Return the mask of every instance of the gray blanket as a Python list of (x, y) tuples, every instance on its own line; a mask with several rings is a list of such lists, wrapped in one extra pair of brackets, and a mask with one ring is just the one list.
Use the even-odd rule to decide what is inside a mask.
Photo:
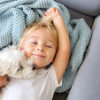
[(82, 63), (84, 54), (86, 50), (86, 48), (89, 42), (91, 35), (91, 31), (87, 24), (85, 23), (84, 19), (74, 20), (70, 20), (70, 15), (67, 9), (67, 8), (63, 7), (65, 6), (52, 0), (0, 0), (0, 49), (5, 48), (3, 47), (7, 46), (11, 44), (16, 46), (21, 36), (25, 29), (30, 23), (34, 21), (38, 21), (41, 17), (44, 12), (50, 7), (54, 7), (53, 6), (57, 7), (60, 11), (63, 17), (67, 28), (69, 33), (71, 44), (71, 54), (68, 66), (68, 68), (65, 73), (62, 80), (62, 86), (55, 91), (60, 93), (65, 91), (67, 92), (71, 87), (76, 75), (80, 65)]

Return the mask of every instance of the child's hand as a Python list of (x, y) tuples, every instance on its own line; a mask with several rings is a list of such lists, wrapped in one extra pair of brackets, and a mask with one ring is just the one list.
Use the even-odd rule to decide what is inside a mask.
[(43, 17), (46, 16), (51, 16), (54, 24), (55, 26), (59, 26), (64, 25), (64, 21), (59, 11), (56, 7), (51, 7), (53, 8), (49, 8), (45, 13), (43, 16)]
[(7, 81), (7, 75), (3, 76), (0, 76), (0, 88), (5, 86)]

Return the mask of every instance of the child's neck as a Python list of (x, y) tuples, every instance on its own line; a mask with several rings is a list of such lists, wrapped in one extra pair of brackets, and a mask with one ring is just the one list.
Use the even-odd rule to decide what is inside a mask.
[(46, 70), (51, 66), (52, 62), (46, 66), (42, 67), (36, 67), (36, 64), (34, 70), (46, 69), (44, 70)]

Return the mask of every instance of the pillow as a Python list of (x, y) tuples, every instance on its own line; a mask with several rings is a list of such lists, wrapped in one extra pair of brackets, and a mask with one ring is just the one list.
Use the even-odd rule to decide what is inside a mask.
[(97, 16), (100, 12), (100, 0), (54, 0), (61, 3), (70, 8), (83, 13), (89, 15), (93, 16)]

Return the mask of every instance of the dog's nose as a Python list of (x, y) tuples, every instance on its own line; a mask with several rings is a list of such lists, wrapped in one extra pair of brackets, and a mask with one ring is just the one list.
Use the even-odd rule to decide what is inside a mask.
[(35, 70), (36, 69), (36, 65), (34, 64), (32, 68), (32, 70)]

